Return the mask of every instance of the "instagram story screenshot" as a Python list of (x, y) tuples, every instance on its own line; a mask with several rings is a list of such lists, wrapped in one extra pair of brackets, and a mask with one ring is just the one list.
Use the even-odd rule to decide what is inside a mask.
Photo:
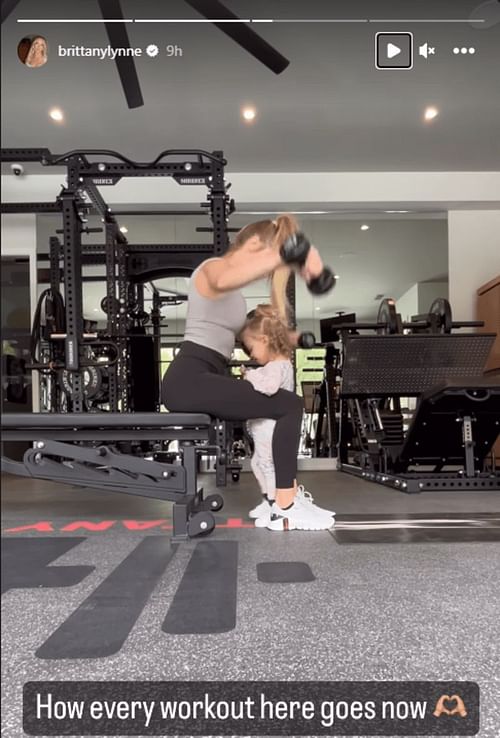
[(500, 1), (488, 0), (1, 0), (1, 405), (2, 737), (31, 736), (500, 736)]

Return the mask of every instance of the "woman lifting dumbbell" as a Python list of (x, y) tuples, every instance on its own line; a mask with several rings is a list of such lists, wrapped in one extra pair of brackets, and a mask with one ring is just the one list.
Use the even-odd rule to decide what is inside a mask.
[(286, 285), (292, 268), (305, 280), (310, 290), (316, 294), (324, 293), (333, 287), (335, 280), (330, 270), (324, 267), (319, 253), (299, 230), (296, 220), (291, 215), (281, 215), (275, 221), (267, 220), (249, 224), (238, 232), (230, 249), (221, 257), (207, 259), (193, 272), (188, 293), (188, 306), (184, 339), (179, 352), (163, 377), (162, 400), (169, 411), (206, 413), (227, 420), (244, 420), (267, 418), (276, 420), (272, 448), (276, 479), (276, 494), (268, 528), (275, 530), (322, 530), (330, 528), (335, 520), (330, 513), (314, 505), (311, 497), (297, 492), (296, 471), (302, 419), (302, 398), (281, 388), (271, 396), (260, 393), (248, 382), (243, 382), (227, 374), (227, 363), (231, 356), (237, 336), (245, 324), (247, 308), (240, 288), (266, 277), (271, 277), (271, 302), (283, 319), (287, 319)]

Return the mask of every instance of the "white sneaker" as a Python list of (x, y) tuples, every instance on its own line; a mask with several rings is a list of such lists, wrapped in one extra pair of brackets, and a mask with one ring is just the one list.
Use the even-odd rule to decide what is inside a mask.
[(267, 510), (264, 514), (255, 520), (254, 524), (256, 528), (266, 528), (270, 522), (271, 518), (271, 508), (268, 504)]
[(248, 513), (249, 517), (253, 519), (257, 519), (261, 517), (269, 514), (271, 508), (266, 498)]
[(297, 492), (295, 500), (299, 500), (306, 505), (311, 505), (318, 511), (329, 516), (333, 517), (336, 513), (332, 511), (322, 508), (317, 505), (315, 505), (311, 493), (306, 490), (303, 485), (298, 485)]
[(275, 502), (271, 509), (271, 515), (266, 527), (271, 530), (278, 531), (295, 530), (329, 530), (334, 524), (334, 520), (331, 515), (327, 515), (323, 512), (319, 512), (312, 503), (306, 503), (296, 499), (292, 506), (286, 510), (282, 510)]

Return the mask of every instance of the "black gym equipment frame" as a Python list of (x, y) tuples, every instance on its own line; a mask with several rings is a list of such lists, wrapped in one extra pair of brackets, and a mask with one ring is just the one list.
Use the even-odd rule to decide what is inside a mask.
[[(127, 325), (127, 298), (130, 283), (140, 284), (168, 273), (187, 275), (208, 256), (222, 255), (229, 245), (227, 219), (235, 208), (234, 201), (229, 197), (224, 175), (225, 160), (222, 151), (207, 152), (199, 149), (165, 150), (150, 162), (136, 162), (115, 151), (107, 150), (75, 150), (59, 155), (44, 149), (1, 149), (1, 160), (7, 162), (37, 162), (45, 166), (65, 166), (67, 171), (67, 181), (55, 203), (24, 203), (2, 204), (2, 213), (38, 213), (61, 212), (63, 219), (63, 244), (50, 240), (50, 281), (53, 289), (59, 289), (60, 277), (59, 260), (62, 252), (63, 264), (66, 322), (66, 334), (64, 342), (65, 369), (71, 373), (71, 412), (85, 411), (84, 369), (86, 346), (83, 329), (82, 266), (90, 262), (89, 258), (103, 258), (106, 266), (106, 295), (109, 305), (115, 307), (108, 312), (107, 334), (117, 345), (118, 359), (109, 370), (109, 406), (111, 412), (129, 412)], [(193, 244), (131, 245), (121, 232), (115, 216), (104, 200), (98, 188), (102, 185), (114, 185), (124, 177), (171, 177), (180, 185), (204, 184), (208, 189), (207, 201), (200, 206), (209, 209), (213, 227), (213, 244)], [(85, 217), (91, 211), (98, 212), (104, 224), (105, 244), (97, 247), (82, 245)], [(173, 156), (178, 161), (164, 161)], [(90, 162), (89, 156), (99, 160)]]
[[(456, 334), (344, 336), (340, 410), (339, 470), (409, 493), (444, 490), (463, 491), (500, 490), (500, 474), (488, 459), (500, 431), (500, 378), (482, 377), (482, 372), (496, 334)], [(400, 399), (417, 397), (417, 404), (409, 426), (405, 431)]]
[[(312, 413), (318, 412), (317, 431), (314, 444), (309, 437), (309, 445), (315, 456), (337, 456), (339, 440), (336, 413), (341, 414), (337, 388), (337, 378), (342, 376), (342, 353), (336, 345), (341, 339), (343, 343), (352, 335), (358, 335), (360, 330), (375, 330), (378, 336), (403, 335), (404, 331), (412, 335), (448, 336), (455, 329), (485, 327), (482, 321), (453, 321), (451, 306), (446, 298), (438, 298), (434, 300), (427, 313), (412, 317), (411, 322), (403, 322), (393, 298), (384, 298), (380, 304), (376, 322), (356, 322), (355, 314), (345, 315), (341, 313), (334, 317), (321, 320), (321, 341), (326, 349), (323, 381), (314, 394)], [(374, 384), (371, 357), (367, 353), (356, 367), (357, 380), (354, 387), (354, 395), (358, 392), (362, 402), (343, 403), (344, 417), (348, 407), (350, 411), (351, 424), (343, 423), (342, 445), (344, 452), (351, 440), (356, 438), (360, 447), (367, 442), (362, 436), (362, 427), (376, 427), (374, 408), (378, 410), (378, 401), (373, 402), (363, 397), (366, 388)], [(390, 432), (392, 444), (402, 441), (402, 421), (400, 401), (398, 394), (400, 378), (399, 367), (395, 372), (392, 360), (383, 369), (381, 376), (384, 394), (389, 387), (395, 392), (391, 400), (393, 414), (391, 418), (385, 413), (385, 422), (393, 424)], [(442, 378), (449, 372), (454, 375), (454, 366), (448, 366)], [(421, 357), (415, 357), (415, 367), (421, 367)], [(326, 413), (327, 433), (323, 433), (323, 420)], [(480, 373), (482, 367), (478, 364), (473, 373)], [(401, 350), (411, 345), (400, 344)], [(344, 395), (348, 388), (344, 382)], [(392, 357), (397, 363), (399, 356)], [(375, 391), (382, 390), (380, 384)], [(364, 376), (358, 374), (364, 370)], [(440, 344), (433, 343), (435, 348)], [(391, 375), (390, 382), (386, 380)]]
[[(153, 162), (136, 162), (113, 150), (74, 150), (62, 155), (53, 154), (47, 149), (2, 149), (2, 161), (37, 162), (45, 166), (65, 166), (67, 170), (66, 184), (54, 203), (2, 203), (2, 213), (61, 213), (63, 217), (63, 243), (56, 236), (50, 239), (48, 280), (54, 292), (58, 292), (62, 281), (64, 285), (66, 327), (65, 333), (49, 341), (50, 359), (48, 371), (55, 377), (53, 366), (64, 367), (65, 390), (70, 389), (70, 399), (61, 407), (61, 387), (53, 380), (48, 394), (52, 420), (62, 410), (70, 415), (75, 425), (88, 409), (85, 400), (85, 380), (89, 372), (88, 353), (95, 338), (101, 346), (112, 345), (116, 358), (106, 365), (106, 403), (110, 413), (96, 413), (100, 418), (123, 413), (133, 431), (114, 434), (109, 428), (104, 436), (109, 443), (118, 442), (119, 450), (135, 444), (135, 454), (142, 441), (158, 441), (154, 433), (143, 437), (134, 426), (135, 413), (129, 403), (130, 381), (130, 342), (127, 337), (128, 299), (132, 289), (140, 309), (144, 307), (144, 282), (166, 276), (188, 276), (206, 258), (223, 254), (229, 245), (227, 219), (236, 207), (228, 194), (229, 187), (224, 178), (225, 159), (222, 151), (208, 152), (196, 149), (162, 151)], [(147, 177), (170, 176), (180, 185), (205, 185), (208, 189), (207, 199), (196, 213), (212, 217), (212, 244), (130, 244), (120, 230), (115, 215), (105, 202), (98, 188), (102, 185), (114, 185), (123, 177)], [(106, 270), (106, 299), (109, 306), (106, 336), (85, 334), (82, 299), (82, 265), (104, 263)], [(216, 456), (216, 486), (226, 486), (226, 472), (239, 475), (241, 468), (228, 453), (231, 424), (211, 418), (212, 447), (203, 446), (205, 452)], [(176, 429), (154, 446), (152, 459), (167, 460), (176, 455), (168, 452), (168, 441), (182, 438), (183, 429)], [(106, 235), (103, 245), (82, 245), (82, 233), (101, 231)], [(103, 223), (103, 229), (90, 229), (85, 226), (88, 213), (98, 213)], [(25, 440), (40, 438), (29, 425), (18, 426)], [(144, 416), (154, 429), (159, 424), (152, 411)], [(155, 410), (160, 410), (160, 382), (158, 377), (157, 400)], [(161, 413), (162, 423), (173, 422), (173, 416)], [(186, 463), (186, 444), (182, 443), (180, 458)], [(59, 461), (54, 469), (65, 467), (64, 461)], [(48, 367), (32, 365), (32, 369), (43, 369)], [(89, 156), (97, 158), (97, 162), (89, 161)], [(163, 161), (173, 156), (177, 161)], [(175, 211), (161, 211), (170, 216)], [(51, 478), (59, 478), (59, 470)], [(67, 448), (66, 456), (71, 459), (71, 454)], [(22, 473), (18, 465), (16, 473)]]
[[(2, 457), (2, 471), (16, 475), (146, 497), (173, 502), (173, 542), (212, 532), (216, 522), (212, 513), (222, 509), (224, 501), (221, 495), (213, 494), (203, 499), (203, 489), (197, 486), (198, 454), (220, 449), (218, 434), (214, 436), (213, 419), (206, 414), (152, 413), (32, 413), (28, 414), (7, 414), (2, 417), (2, 436), (4, 440), (19, 440), (34, 441), (34, 446), (25, 452), (22, 463)], [(122, 452), (115, 446), (117, 442), (138, 441), (161, 441), (178, 440), (182, 450), (181, 463), (163, 463)]]

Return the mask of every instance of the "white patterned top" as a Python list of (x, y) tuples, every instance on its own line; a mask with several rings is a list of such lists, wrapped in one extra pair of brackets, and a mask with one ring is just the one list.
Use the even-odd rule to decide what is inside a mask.
[(259, 368), (247, 370), (245, 374), (245, 380), (250, 382), (257, 391), (267, 395), (273, 395), (280, 389), (284, 389), (293, 392), (294, 386), (293, 368), (292, 363), (288, 360), (274, 360)]

